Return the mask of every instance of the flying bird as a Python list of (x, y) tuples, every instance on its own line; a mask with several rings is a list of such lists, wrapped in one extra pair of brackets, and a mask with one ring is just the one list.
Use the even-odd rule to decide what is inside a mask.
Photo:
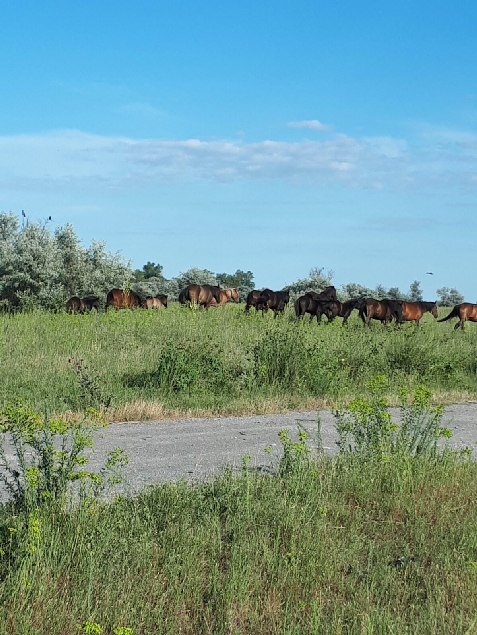
[(25, 217), (26, 217), (26, 215), (23, 209), (22, 212), (22, 216)]
[(435, 275), (431, 272), (426, 272), (427, 275)]
[(48, 218), (49, 221), (53, 220), (52, 219), (51, 214)]

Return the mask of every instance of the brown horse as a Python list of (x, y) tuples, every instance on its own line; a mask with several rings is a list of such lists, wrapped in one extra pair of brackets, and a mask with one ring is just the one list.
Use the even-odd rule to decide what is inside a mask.
[(236, 288), (226, 288), (220, 290), (220, 305), (226, 304), (230, 300), (235, 303), (239, 303), (239, 297), (238, 292)]
[(388, 324), (394, 317), (399, 325), (402, 323), (402, 311), (401, 302), (389, 299), (377, 300), (373, 298), (366, 298), (361, 303), (359, 307), (359, 314), (363, 322), (370, 326), (371, 319), (379, 320), (383, 324)]
[(73, 296), (66, 302), (65, 307), (66, 312), (71, 314), (76, 313), (84, 313), (84, 306), (81, 298), (77, 296)]
[(99, 312), (100, 306), (100, 300), (98, 296), (90, 294), (90, 295), (85, 296), (81, 299), (84, 307), (85, 312), (86, 311), (90, 311), (94, 309)]
[(140, 307), (142, 303), (140, 297), (135, 292), (131, 290), (128, 292), (124, 291), (121, 289), (115, 288), (110, 291), (107, 296), (106, 303), (106, 308), (112, 307), (117, 309), (124, 308), (129, 308)]
[(99, 311), (100, 306), (99, 297), (94, 295), (88, 295), (82, 298), (78, 296), (73, 296), (66, 302), (65, 307), (66, 312), (71, 314), (74, 313), (78, 313), (82, 314), (89, 311), (93, 309)]
[(330, 303), (330, 308), (328, 313), (326, 313), (329, 321), (333, 321), (337, 317), (342, 317), (343, 319), (342, 325), (346, 324), (349, 317), (354, 309), (359, 309), (360, 301), (359, 299), (351, 299), (343, 303), (337, 300)]
[(321, 292), (317, 292), (310, 290), (304, 295), (309, 295), (315, 299), (319, 301), (336, 301), (337, 297), (336, 288), (332, 285), (325, 287)]
[(220, 293), (221, 289), (217, 286), (209, 285), (199, 285), (191, 284), (181, 291), (179, 295), (179, 303), (184, 304), (197, 305), (206, 309), (210, 306), (220, 304)]
[(252, 306), (256, 308), (257, 308), (257, 303), (261, 295), (261, 291), (257, 290), (254, 290), (248, 293), (246, 300), (245, 313), (248, 313), (250, 309)]
[(464, 329), (464, 325), (465, 321), (477, 322), (477, 304), (467, 303), (462, 303), (455, 306), (454, 307), (449, 315), (442, 319), (438, 320), (438, 322), (446, 321), (455, 317), (459, 317), (459, 321), (454, 328), (455, 329), (459, 328)]
[(161, 294), (154, 297), (146, 297), (141, 306), (144, 308), (149, 309), (154, 308), (159, 309), (163, 307), (167, 308), (167, 296)]
[(266, 289), (262, 291), (255, 305), (256, 310), (262, 310), (262, 314), (270, 308), (274, 313), (274, 317), (276, 317), (278, 313), (283, 313), (289, 302), (289, 290), (283, 291), (273, 291), (269, 289)]
[(239, 298), (237, 290), (234, 288), (227, 288), (222, 290), (221, 288), (219, 296), (220, 299), (218, 303), (214, 297), (209, 306), (224, 306), (229, 300), (233, 300), (235, 303), (239, 303)]
[(308, 293), (296, 299), (294, 305), (296, 317), (299, 318), (303, 317), (306, 313), (310, 314), (310, 324), (312, 321), (315, 316), (319, 324), (323, 313), (330, 319), (331, 310), (332, 304), (329, 300), (317, 299)]
[(437, 306), (436, 302), (407, 302), (403, 301), (401, 304), (402, 310), (402, 321), (415, 321), (416, 326), (419, 326), (420, 321), (424, 314), (424, 313), (429, 312), (434, 318), (438, 318), (437, 310)]

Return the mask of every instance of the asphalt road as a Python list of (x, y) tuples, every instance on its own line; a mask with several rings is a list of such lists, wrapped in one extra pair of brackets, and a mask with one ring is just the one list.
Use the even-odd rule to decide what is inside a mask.
[[(95, 438), (94, 449), (89, 468), (94, 469), (101, 465), (106, 452), (115, 447), (124, 448), (130, 460), (124, 471), (127, 491), (134, 492), (146, 485), (183, 478), (190, 480), (197, 480), (217, 474), (225, 466), (241, 467), (243, 455), (251, 455), (250, 466), (262, 470), (269, 470), (278, 460), (282, 454), (282, 447), (278, 438), (278, 431), (288, 427), (291, 436), (296, 436), (297, 424), (301, 424), (309, 433), (311, 445), (316, 438), (318, 415), (321, 421), (323, 444), (326, 452), (335, 453), (337, 449), (333, 414), (328, 411), (310, 412), (293, 412), (277, 415), (177, 420), (156, 422), (112, 424), (101, 430)], [(477, 403), (448, 406), (442, 423), (453, 431), (453, 436), (446, 443), (455, 448), (476, 448), (477, 436)], [(270, 452), (265, 452), (265, 448), (270, 448)]]

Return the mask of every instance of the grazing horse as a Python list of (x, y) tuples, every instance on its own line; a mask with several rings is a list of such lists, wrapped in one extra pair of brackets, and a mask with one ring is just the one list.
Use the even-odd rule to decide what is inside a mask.
[(434, 318), (438, 317), (436, 302), (406, 302), (404, 300), (401, 304), (402, 310), (402, 321), (413, 321), (414, 319), (416, 325), (419, 326), (420, 321), (425, 312), (429, 312)]
[(401, 302), (388, 299), (378, 300), (371, 298), (366, 298), (361, 303), (359, 307), (359, 314), (363, 322), (370, 326), (371, 319), (379, 320), (383, 324), (388, 324), (394, 317), (399, 325), (402, 323), (402, 311)]
[(209, 285), (199, 285), (191, 284), (181, 291), (179, 295), (179, 303), (184, 304), (197, 305), (206, 309), (210, 306), (215, 305), (220, 303), (220, 293), (221, 289), (217, 286)]
[(166, 308), (167, 308), (168, 304), (168, 295), (163, 294), (159, 294), (155, 296), (161, 302), (163, 307)]
[(141, 306), (147, 309), (154, 308), (159, 309), (163, 307), (167, 308), (167, 296), (161, 294), (154, 297), (146, 297)]
[(329, 314), (327, 313), (328, 320), (331, 322), (337, 317), (342, 317), (343, 319), (342, 325), (346, 324), (349, 317), (354, 309), (359, 309), (360, 301), (359, 299), (351, 299), (343, 303), (335, 299), (331, 304)]
[(66, 312), (70, 314), (77, 313), (84, 313), (84, 306), (81, 298), (77, 296), (73, 296), (66, 302), (65, 307)]
[(257, 303), (261, 295), (261, 291), (257, 290), (252, 290), (254, 291), (249, 292), (246, 299), (245, 313), (248, 313), (250, 309), (253, 305), (257, 310)]
[(239, 297), (238, 292), (236, 288), (224, 288), (226, 289), (221, 289), (220, 294), (220, 302), (218, 302), (222, 305), (225, 304), (229, 301), (231, 300), (236, 303), (240, 302), (239, 301)]
[(81, 299), (84, 307), (85, 312), (86, 311), (90, 311), (94, 309), (99, 312), (100, 306), (100, 300), (98, 296), (94, 295), (88, 295), (86, 296), (85, 296)]
[(262, 310), (262, 313), (270, 309), (274, 312), (274, 317), (276, 317), (278, 313), (283, 313), (289, 302), (289, 290), (283, 291), (273, 291), (269, 289), (266, 289), (262, 291), (255, 305), (256, 310)]
[(220, 299), (218, 303), (214, 298), (210, 304), (210, 306), (224, 306), (229, 300), (233, 300), (235, 303), (239, 303), (239, 298), (237, 290), (233, 288), (220, 289)]
[(110, 291), (107, 296), (106, 303), (106, 308), (112, 307), (117, 309), (124, 308), (129, 308), (140, 307), (142, 303), (140, 298), (138, 294), (131, 290), (127, 292), (121, 289), (115, 288)]
[(99, 312), (100, 305), (99, 301), (99, 297), (95, 295), (88, 295), (82, 298), (78, 296), (73, 296), (66, 302), (65, 307), (66, 312), (71, 314), (74, 313), (78, 313), (82, 314), (90, 311), (94, 309)]
[(459, 317), (459, 321), (454, 328), (455, 329), (459, 328), (464, 329), (464, 325), (465, 321), (477, 322), (477, 304), (467, 303), (462, 303), (455, 306), (454, 307), (449, 315), (442, 319), (438, 320), (438, 322), (446, 321), (455, 317)]
[(294, 304), (295, 312), (297, 318), (303, 317), (306, 313), (310, 313), (310, 324), (315, 316), (319, 324), (323, 313), (330, 319), (331, 308), (333, 303), (329, 300), (317, 299), (307, 292), (306, 294), (296, 299)]

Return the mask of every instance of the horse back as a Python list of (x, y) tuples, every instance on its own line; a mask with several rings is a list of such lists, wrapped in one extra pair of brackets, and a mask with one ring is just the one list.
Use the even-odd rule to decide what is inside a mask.
[(477, 304), (467, 303), (463, 303), (459, 305), (459, 316), (461, 320), (468, 321), (477, 322)]

